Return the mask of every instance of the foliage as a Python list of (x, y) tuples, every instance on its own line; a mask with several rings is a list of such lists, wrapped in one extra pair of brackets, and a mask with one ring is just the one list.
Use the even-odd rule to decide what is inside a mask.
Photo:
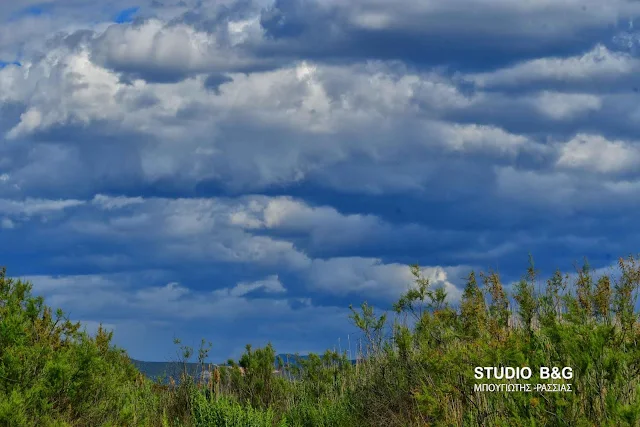
[(208, 401), (203, 393), (193, 393), (193, 423), (195, 426), (220, 427), (270, 427), (274, 425), (275, 418), (274, 413), (270, 408), (263, 410), (243, 405), (230, 398), (223, 398), (216, 400)]
[(111, 345), (112, 333), (100, 327), (93, 338), (80, 329), (80, 324), (72, 322), (59, 310), (54, 313), (44, 303), (43, 298), (31, 295), (31, 284), (6, 277), (6, 269), (0, 271), (0, 425), (15, 426), (70, 425), (83, 425), (144, 424), (150, 421), (137, 407), (141, 388), (135, 389), (130, 386), (139, 380), (140, 374), (131, 364), (125, 353)]
[[(101, 328), (91, 337), (58, 311), (54, 314), (40, 297), (31, 296), (31, 285), (0, 274), (0, 426), (119, 426), (123, 425), (178, 426), (299, 426), (542, 425), (575, 426), (640, 425), (640, 324), (635, 307), (640, 280), (640, 266), (634, 258), (619, 260), (619, 275), (596, 275), (586, 261), (570, 276), (557, 271), (543, 284), (531, 258), (523, 279), (510, 286), (502, 283), (498, 272), (469, 273), (460, 302), (451, 306), (442, 287), (432, 287), (417, 265), (410, 268), (416, 283), (394, 304), (392, 313), (378, 313), (365, 301), (358, 310), (351, 307), (351, 321), (361, 330), (366, 342), (355, 364), (337, 351), (291, 360), (277, 360), (273, 346), (255, 349), (248, 345), (241, 358), (223, 367), (205, 364), (211, 346), (203, 341), (198, 352), (176, 341), (183, 368), (179, 378), (170, 377), (166, 385), (143, 378), (123, 352), (111, 345), (112, 334)], [(532, 367), (533, 377), (515, 382), (542, 383), (537, 370), (541, 366), (574, 368), (571, 393), (519, 392), (482, 392), (473, 387), (480, 382), (473, 377), (475, 366)], [(187, 363), (196, 354), (197, 365)]]

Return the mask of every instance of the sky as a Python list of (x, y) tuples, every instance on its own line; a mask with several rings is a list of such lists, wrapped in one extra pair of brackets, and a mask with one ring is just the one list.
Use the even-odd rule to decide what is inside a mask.
[(394, 0), (188, 0), (38, 1), (0, 1), (0, 265), (6, 265), (8, 275), (33, 282), (33, 291), (93, 331), (100, 322), (114, 331), (114, 341), (136, 359), (159, 361), (175, 359), (174, 337), (194, 346), (203, 338), (212, 342), (211, 359), (239, 358), (247, 342), (259, 347), (271, 341), (279, 353), (303, 353), (341, 346), (358, 335), (348, 319), (349, 305), (366, 301), (385, 311), (411, 284), (410, 264), (418, 264), (434, 286), (444, 286), (455, 305), (470, 270), (496, 269), (508, 284), (521, 278), (531, 253), (541, 272), (569, 271), (586, 256), (593, 268), (607, 269), (621, 256), (638, 253), (640, 187), (640, 2), (617, 0)]

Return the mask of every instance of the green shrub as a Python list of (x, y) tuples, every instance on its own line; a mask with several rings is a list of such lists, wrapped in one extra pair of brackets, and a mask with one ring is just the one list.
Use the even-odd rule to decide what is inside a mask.
[(303, 402), (291, 408), (285, 415), (286, 425), (292, 427), (350, 427), (358, 424), (358, 420), (353, 418), (349, 410), (348, 403), (345, 398), (335, 401), (331, 401), (327, 400), (316, 404), (308, 402)]
[[(193, 425), (197, 427), (271, 427), (275, 425), (275, 415), (272, 409), (269, 408), (264, 410), (255, 408), (249, 405), (243, 405), (232, 399), (225, 397), (218, 399), (208, 400), (203, 393), (196, 390), (193, 394), (192, 406), (193, 416)], [(282, 427), (286, 427), (286, 424), (281, 424)]]
[(111, 345), (112, 334), (100, 327), (93, 338), (80, 329), (80, 323), (70, 322), (59, 309), (55, 314), (45, 305), (42, 297), (36, 297), (31, 294), (32, 287), (30, 283), (8, 278), (4, 267), (0, 272), (0, 425), (16, 426), (71, 425), (99, 426), (104, 425), (141, 425), (150, 420), (134, 407), (141, 397), (139, 391), (134, 386), (140, 375), (124, 352)]

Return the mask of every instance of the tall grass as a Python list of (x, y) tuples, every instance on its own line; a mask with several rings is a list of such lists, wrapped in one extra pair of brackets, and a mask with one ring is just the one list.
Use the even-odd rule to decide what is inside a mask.
[[(543, 284), (532, 261), (519, 283), (504, 287), (497, 272), (470, 273), (459, 305), (449, 305), (444, 289), (433, 287), (416, 266), (411, 268), (416, 283), (397, 300), (391, 313), (377, 313), (366, 303), (351, 311), (351, 319), (366, 339), (355, 365), (340, 352), (330, 351), (291, 363), (276, 359), (273, 346), (255, 349), (248, 345), (241, 358), (224, 367), (206, 365), (209, 348), (204, 342), (197, 353), (187, 346), (180, 346), (183, 362), (196, 355), (202, 371), (212, 375), (193, 378), (187, 369), (167, 386), (155, 383), (138, 373), (123, 351), (111, 345), (112, 335), (101, 328), (91, 337), (57, 311), (55, 315), (42, 299), (31, 295), (31, 284), (7, 278), (3, 269), (0, 274), (0, 425), (17, 426), (409, 426), (437, 425), (502, 426), (524, 425), (585, 426), (640, 425), (640, 324), (635, 306), (640, 280), (640, 267), (634, 258), (620, 259), (616, 276), (596, 276), (586, 263), (570, 276), (557, 271)], [(573, 367), (572, 392), (483, 392), (474, 390), (476, 366), (530, 366), (535, 373), (528, 383), (545, 382), (537, 374), (539, 366)]]

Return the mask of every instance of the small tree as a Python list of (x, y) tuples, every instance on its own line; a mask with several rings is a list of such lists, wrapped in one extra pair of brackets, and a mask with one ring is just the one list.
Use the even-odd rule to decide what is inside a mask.
[(353, 322), (364, 334), (368, 343), (368, 349), (370, 353), (375, 355), (381, 350), (384, 337), (384, 329), (388, 315), (384, 313), (378, 317), (374, 312), (374, 308), (365, 301), (362, 304), (360, 313), (354, 309), (352, 305), (348, 306), (352, 312), (349, 316)]

